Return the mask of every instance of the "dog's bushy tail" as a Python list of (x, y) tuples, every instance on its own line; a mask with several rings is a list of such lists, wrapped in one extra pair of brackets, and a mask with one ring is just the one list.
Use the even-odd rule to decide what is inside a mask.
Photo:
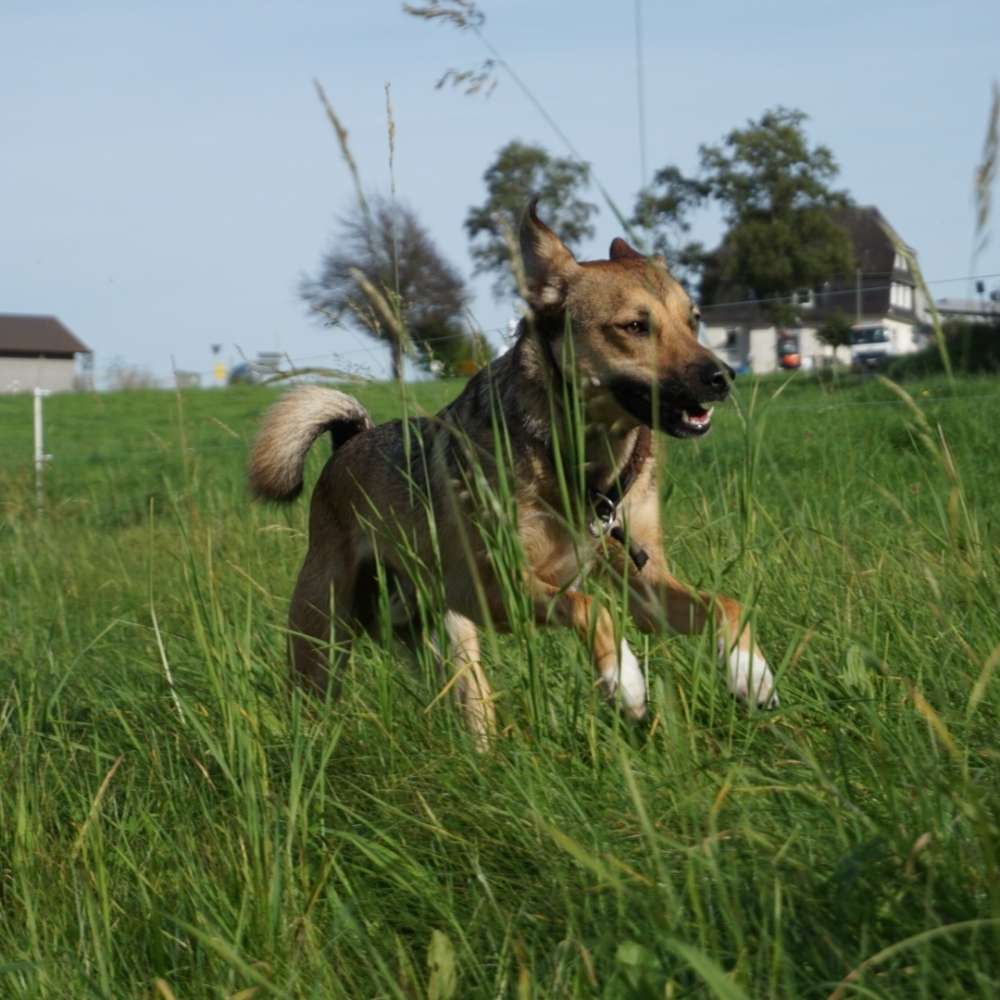
[(356, 399), (340, 391), (314, 386), (301, 386), (286, 394), (268, 410), (252, 449), (249, 464), (249, 486), (257, 497), (279, 501), (293, 501), (302, 490), (305, 459), (310, 447), (320, 434), (329, 430), (334, 448), (341, 445), (355, 435), (371, 428), (373, 424), (367, 412)]

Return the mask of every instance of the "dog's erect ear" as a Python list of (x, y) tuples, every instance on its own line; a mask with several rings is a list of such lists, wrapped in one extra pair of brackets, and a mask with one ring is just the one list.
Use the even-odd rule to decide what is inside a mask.
[(566, 246), (537, 216), (537, 195), (529, 205), (522, 219), (519, 238), (528, 302), (533, 308), (547, 310), (560, 307), (564, 302), (569, 280), (575, 270), (580, 266)]
[(609, 260), (616, 260), (641, 258), (644, 257), (621, 237), (616, 237), (612, 242), (610, 246), (609, 255)]

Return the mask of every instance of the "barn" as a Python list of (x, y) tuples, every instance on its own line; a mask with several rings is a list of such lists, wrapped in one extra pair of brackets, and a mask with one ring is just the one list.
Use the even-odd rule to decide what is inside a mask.
[(47, 316), (0, 313), (0, 393), (31, 392), (35, 387), (51, 391), (70, 391), (88, 383), (92, 365), (92, 352), (55, 317)]

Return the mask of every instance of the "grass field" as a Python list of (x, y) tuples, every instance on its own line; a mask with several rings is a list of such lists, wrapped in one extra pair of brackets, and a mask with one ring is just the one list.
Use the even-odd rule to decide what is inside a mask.
[[(432, 675), (367, 641), (354, 650), (343, 699), (319, 705), (286, 688), (284, 659), (286, 602), (303, 552), (306, 504), (279, 510), (249, 503), (243, 482), (247, 443), (273, 389), (56, 396), (46, 401), (48, 467), (44, 514), (35, 512), (29, 398), (0, 398), (0, 996), (21, 998), (434, 997), (995, 998), (1000, 992), (1000, 676), (1000, 381), (985, 378), (908, 384), (912, 406), (878, 382), (745, 384), (705, 441), (669, 443), (665, 481), (667, 550), (682, 579), (742, 596), (756, 608), (758, 635), (778, 670), (782, 708), (753, 714), (731, 702), (707, 638), (632, 639), (649, 664), (653, 721), (630, 728), (594, 692), (587, 655), (568, 635), (525, 628), (500, 642), (489, 666), (504, 734), (494, 753), (478, 755)], [(394, 389), (371, 385), (356, 392), (379, 420), (399, 412)], [(458, 390), (456, 383), (411, 386), (417, 404), (434, 409)]]

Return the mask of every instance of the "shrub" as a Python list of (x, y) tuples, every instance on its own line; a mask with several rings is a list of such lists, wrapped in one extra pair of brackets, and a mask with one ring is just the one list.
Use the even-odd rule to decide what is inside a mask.
[[(991, 322), (973, 321), (963, 321), (946, 324), (944, 328), (945, 341), (952, 368), (955, 372), (969, 374), (1000, 373), (1000, 318)], [(944, 368), (938, 344), (933, 340), (926, 348), (914, 354), (895, 359), (889, 366), (888, 375), (894, 379), (914, 378), (943, 372)]]

